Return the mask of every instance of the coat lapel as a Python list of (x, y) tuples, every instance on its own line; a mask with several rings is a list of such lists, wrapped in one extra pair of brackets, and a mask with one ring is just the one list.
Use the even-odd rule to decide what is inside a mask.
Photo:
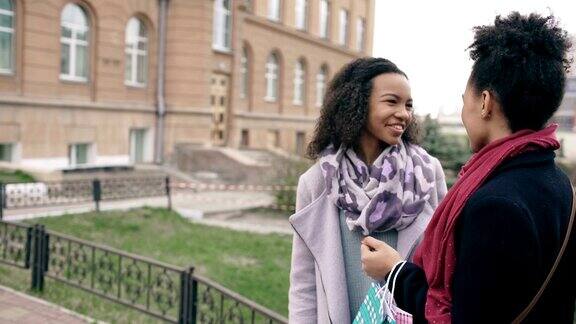
[(328, 310), (330, 318), (333, 323), (350, 323), (349, 305), (344, 264), (343, 252), (341, 243), (341, 239), (338, 210), (327, 198), (326, 191), (319, 198), (309, 205), (290, 217), (290, 221), (296, 232), (303, 240), (311, 252), (318, 266), (322, 283), (328, 304)]

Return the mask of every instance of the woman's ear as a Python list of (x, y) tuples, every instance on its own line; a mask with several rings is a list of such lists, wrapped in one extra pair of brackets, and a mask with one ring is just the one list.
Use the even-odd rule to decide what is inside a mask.
[(490, 91), (486, 90), (482, 91), (482, 102), (481, 115), (482, 119), (488, 120), (490, 119), (495, 108), (496, 102), (494, 97)]

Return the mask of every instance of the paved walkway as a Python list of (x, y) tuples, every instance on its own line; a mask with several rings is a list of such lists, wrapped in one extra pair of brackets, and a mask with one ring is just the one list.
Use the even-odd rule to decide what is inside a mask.
[(84, 316), (37, 298), (30, 296), (24, 294), (5, 287), (0, 286), (0, 324), (8, 323), (37, 324), (35, 323), (58, 324), (95, 323), (94, 320)]

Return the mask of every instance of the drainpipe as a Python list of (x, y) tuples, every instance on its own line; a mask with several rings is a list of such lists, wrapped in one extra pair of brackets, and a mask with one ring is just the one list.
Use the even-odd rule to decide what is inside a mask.
[(154, 162), (161, 165), (164, 161), (164, 127), (166, 111), (165, 92), (165, 60), (166, 38), (166, 25), (168, 0), (159, 0), (158, 27), (158, 52), (157, 75), (157, 100), (156, 121), (155, 144), (155, 153)]

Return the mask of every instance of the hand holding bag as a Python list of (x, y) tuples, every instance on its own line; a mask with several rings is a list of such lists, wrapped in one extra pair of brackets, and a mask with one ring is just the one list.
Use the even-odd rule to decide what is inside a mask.
[(412, 315), (404, 311), (397, 306), (394, 300), (394, 293), (396, 281), (398, 274), (406, 263), (407, 262), (403, 261), (395, 265), (390, 273), (395, 275), (388, 279), (392, 282), (392, 292), (388, 288), (388, 283), (385, 283), (381, 286), (375, 283), (372, 284), (352, 324), (412, 324)]

